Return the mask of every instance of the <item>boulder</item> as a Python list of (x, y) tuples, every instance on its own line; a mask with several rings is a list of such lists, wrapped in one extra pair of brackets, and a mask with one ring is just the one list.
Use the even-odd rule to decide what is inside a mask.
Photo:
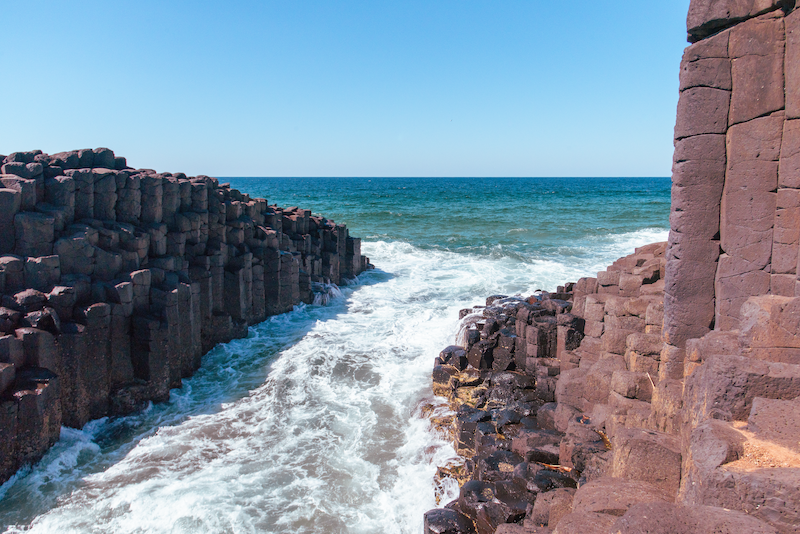
[(423, 530), (424, 534), (474, 534), (475, 530), (473, 522), (463, 514), (456, 510), (447, 508), (430, 510), (424, 514), (424, 521)]

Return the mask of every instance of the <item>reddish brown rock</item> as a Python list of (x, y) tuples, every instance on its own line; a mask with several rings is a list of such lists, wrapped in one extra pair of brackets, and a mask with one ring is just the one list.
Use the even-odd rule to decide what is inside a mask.
[(681, 463), (680, 445), (678, 439), (667, 434), (637, 429), (623, 429), (615, 434), (611, 475), (615, 477), (628, 478), (649, 483), (669, 495), (676, 495), (680, 483)]
[(754, 398), (751, 411), (748, 421), (748, 428), (761, 439), (780, 445), (795, 452), (800, 452), (800, 400), (782, 400)]
[(571, 513), (573, 500), (576, 490), (572, 488), (560, 488), (537, 495), (530, 515), (526, 520), (526, 524), (539, 525), (546, 525), (553, 529), (565, 515)]
[[(798, 251), (800, 247), (800, 189), (778, 189), (776, 201), (776, 208), (773, 232), (773, 242), (771, 264), (771, 271), (772, 275), (781, 274), (797, 275)], [(774, 294), (782, 294), (786, 296), (794, 296), (793, 287), (784, 292), (773, 291)]]
[(691, 534), (700, 533), (737, 534), (745, 532), (756, 534), (773, 534), (777, 532), (774, 528), (741, 512), (706, 506), (685, 506), (666, 503), (641, 503), (633, 506), (610, 527), (610, 532), (622, 534)]
[(800, 15), (798, 10), (795, 10), (785, 17), (786, 47), (785, 70), (786, 99), (786, 110), (787, 118), (800, 118)]
[(590, 512), (606, 514), (619, 517), (624, 515), (630, 507), (637, 503), (648, 502), (673, 502), (674, 496), (646, 482), (621, 478), (603, 477), (581, 486), (575, 494), (573, 505), (573, 512)]
[(555, 529), (553, 530), (553, 534), (570, 534), (574, 533), (591, 534), (607, 534), (617, 518), (611, 515), (588, 512), (573, 512), (561, 518)]
[(779, 187), (796, 189), (800, 188), (800, 120), (785, 120), (783, 130), (779, 170)]
[(722, 329), (735, 328), (739, 317), (739, 309), (748, 296), (766, 293), (769, 289), (770, 279), (767, 269), (772, 256), (773, 227), (776, 209), (777, 167), (783, 123), (782, 115), (757, 119), (731, 128), (727, 136), (728, 160), (725, 188), (721, 204), (720, 245), (725, 252), (721, 258), (716, 276), (717, 322)]
[(753, 399), (757, 397), (772, 398), (795, 398), (800, 396), (800, 366), (796, 365), (763, 361), (741, 356), (723, 355), (711, 355), (706, 358), (703, 365), (698, 368), (686, 379), (684, 398), (689, 427), (693, 428), (706, 419), (712, 417), (725, 420), (746, 420), (751, 410)]
[(699, 41), (723, 28), (740, 21), (777, 8), (782, 2), (778, 0), (692, 0), (687, 17), (687, 31), (691, 42)]
[(795, 364), (800, 364), (800, 316), (800, 299), (773, 295), (765, 295), (749, 298), (741, 307), (742, 314), (740, 343), (743, 347), (742, 354), (762, 360)]
[(703, 87), (694, 87), (681, 92), (678, 105), (678, 112), (674, 135), (676, 140), (692, 136), (704, 134), (724, 134), (728, 125), (728, 113), (731, 97), (731, 92), (718, 89)]
[(732, 62), (732, 75), (733, 87), (729, 123), (732, 125), (747, 121), (784, 108), (784, 49), (785, 41), (783, 17), (781, 12), (771, 13), (742, 23), (731, 29), (729, 52)]
[(694, 61), (682, 61), (680, 79), (680, 91), (695, 87), (708, 87), (730, 91), (732, 89), (731, 76), (731, 63), (729, 59), (725, 58), (713, 58), (709, 59), (701, 59)]

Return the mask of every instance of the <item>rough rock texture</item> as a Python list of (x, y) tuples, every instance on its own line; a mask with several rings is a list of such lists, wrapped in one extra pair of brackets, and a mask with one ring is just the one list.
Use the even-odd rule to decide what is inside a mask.
[[(525, 532), (543, 528), (558, 532), (800, 532), (800, 242), (800, 13), (793, 0), (691, 0), (687, 21), (689, 45), (682, 58), (676, 123), (669, 242), (641, 248), (594, 276), (559, 289), (558, 294), (504, 300), (501, 310), (490, 297), (481, 319), (464, 318), (464, 333), (458, 339), (466, 358), (453, 365), (453, 348), (438, 359), (435, 393), (448, 396), (456, 412), (454, 427), (458, 452), (467, 458), (460, 468), (439, 473), (469, 484), (490, 479), (495, 489), (478, 504), (459, 498), (460, 509), (483, 533), (500, 523), (515, 523), (502, 532)], [(485, 466), (502, 449), (516, 453), (500, 476)], [(518, 372), (516, 389), (498, 391), (494, 383), (499, 373)], [(574, 494), (554, 487), (557, 472), (580, 487)], [(518, 490), (502, 495), (497, 485), (500, 479)], [(524, 517), (519, 514), (521, 500), (528, 503)], [(572, 512), (562, 513), (568, 501)]]
[(288, 310), (301, 301), (312, 302), (314, 284), (339, 283), (371, 267), (367, 258), (360, 255), (360, 240), (349, 236), (346, 226), (312, 215), (308, 209), (270, 207), (265, 199), (253, 199), (208, 176), (193, 177), (132, 168), (106, 148), (47, 155), (39, 151), (14, 153), (0, 160), (0, 441), (0, 483), (22, 465), (37, 461), (59, 436), (61, 424), (81, 428), (89, 419), (133, 411), (149, 400), (162, 401), (199, 367), (201, 355), (218, 343), (247, 335), (247, 326)]
[[(513, 399), (535, 390), (534, 404), (523, 409), (535, 417), (518, 416), (523, 427), (509, 432), (516, 459), (511, 480), (528, 492), (516, 492), (513, 499), (528, 501), (525, 518), (511, 513), (490, 515), (496, 521), (518, 523), (502, 531), (519, 532), (546, 527), (556, 532), (796, 532), (800, 527), (800, 438), (797, 413), (800, 396), (800, 71), (800, 17), (792, 0), (692, 0), (687, 20), (689, 42), (681, 64), (676, 127), (669, 243), (642, 248), (592, 278), (581, 279), (562, 295), (526, 300), (501, 313), (484, 310), (485, 322), (472, 321), (479, 332), (462, 336), (468, 358), (436, 393), (448, 395), (458, 411), (455, 424), (460, 453), (468, 457), (458, 480), (484, 480), (483, 457), (508, 448), (505, 429), (497, 426), (498, 413), (508, 413), (508, 406), (490, 404), (486, 398)], [(516, 392), (493, 393), (493, 373), (510, 370), (510, 361), (534, 381)], [(575, 494), (556, 494), (557, 489), (535, 482), (542, 472), (562, 473), (580, 486)], [(493, 525), (461, 508), (482, 533)], [(505, 331), (516, 334), (512, 359), (504, 339)], [(497, 491), (488, 507), (511, 506)], [(555, 317), (528, 307), (530, 303), (555, 312)], [(544, 304), (565, 299), (572, 307)], [(571, 502), (571, 513), (561, 513), (565, 502)], [(473, 377), (474, 384), (454, 376)]]
[[(528, 297), (491, 296), (484, 305), (461, 311), (462, 326), (457, 345), (445, 348), (434, 364), (433, 387), (436, 394), (447, 397), (455, 416), (438, 418), (433, 423), (451, 436), (463, 461), (440, 469), (436, 479), (455, 477), (462, 486), (460, 498), (448, 506), (446, 517), (470, 520), (459, 532), (562, 532), (614, 532), (642, 528), (651, 509), (640, 505), (658, 505), (666, 525), (684, 532), (731, 528), (743, 515), (724, 508), (751, 514), (743, 520), (759, 532), (789, 532), (800, 522), (797, 474), (800, 458), (794, 412), (800, 395), (800, 365), (789, 363), (798, 347), (795, 306), (800, 299), (767, 295), (746, 301), (742, 331), (717, 331), (687, 341), (690, 367), (676, 347), (664, 342), (663, 319), (667, 243), (658, 243), (638, 249), (594, 277)], [(708, 506), (708, 516), (682, 515), (680, 505)], [(738, 461), (750, 456), (761, 459), (767, 468), (755, 472)], [(750, 426), (737, 429), (730, 425), (745, 420)]]

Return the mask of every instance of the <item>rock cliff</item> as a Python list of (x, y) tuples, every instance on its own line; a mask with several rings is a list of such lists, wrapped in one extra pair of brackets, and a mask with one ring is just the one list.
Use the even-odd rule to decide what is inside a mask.
[(248, 326), (292, 309), (295, 304), (312, 301), (314, 284), (339, 283), (372, 267), (360, 251), (360, 239), (350, 237), (345, 226), (312, 214), (308, 209), (270, 207), (265, 199), (253, 199), (208, 176), (195, 177), (130, 168), (110, 150), (102, 148), (49, 155), (36, 151), (0, 156), (0, 439), (0, 482), (7, 480), (20, 466), (37, 461), (58, 438), (61, 424), (80, 428), (90, 419), (133, 411), (149, 400), (162, 401), (200, 366), (200, 357), (217, 343), (246, 336)]
[(441, 430), (451, 433), (463, 463), (442, 467), (437, 477), (456, 477), (462, 486), (458, 500), (425, 515), (425, 533), (586, 533), (797, 532), (800, 527), (800, 253), (800, 12), (790, 0), (692, 0), (687, 20), (689, 46), (681, 62), (669, 242), (639, 249), (596, 276), (559, 288), (559, 294), (487, 300), (487, 306), (465, 311), (463, 336), (437, 358), (433, 376), (435, 393), (449, 397), (455, 415), (434, 420)]

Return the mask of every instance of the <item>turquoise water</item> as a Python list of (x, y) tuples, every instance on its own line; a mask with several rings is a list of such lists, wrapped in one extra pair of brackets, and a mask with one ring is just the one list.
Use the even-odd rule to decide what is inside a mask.
[(233, 187), (282, 206), (296, 205), (348, 225), (351, 234), (373, 240), (403, 241), (425, 249), (436, 248), (469, 253), (502, 253), (530, 259), (552, 258), (564, 254), (593, 254), (592, 246), (611, 235), (618, 235), (649, 228), (668, 230), (670, 183), (668, 178), (320, 178), (222, 178)]
[[(203, 367), (165, 402), (133, 416), (93, 421), (81, 430), (63, 429), (60, 442), (39, 463), (0, 487), (0, 529), (7, 532), (332, 533), (421, 533), (423, 512), (436, 506), (432, 479), (437, 467), (456, 455), (450, 444), (431, 430), (422, 407), (447, 408), (430, 391), (430, 373), (434, 355), (456, 339), (459, 309), (480, 303), (491, 294), (527, 294), (593, 274), (635, 247), (667, 238), (670, 182), (667, 178), (625, 179), (385, 179), (287, 179), (229, 178), (233, 187), (283, 206), (298, 205), (348, 225), (352, 235), (364, 238), (362, 249), (377, 267), (340, 290), (332, 289), (330, 304), (303, 306), (250, 328), (249, 338), (216, 347), (204, 357)], [(457, 494), (451, 484), (446, 498)]]
[[(505, 268), (539, 265), (532, 275), (539, 288), (553, 290), (567, 278), (593, 274), (618, 257), (633, 252), (633, 247), (652, 241), (665, 240), (669, 226), (670, 178), (290, 178), (225, 178), (232, 186), (281, 206), (299, 206), (348, 225), (351, 235), (362, 237), (365, 242), (407, 243), (419, 251), (447, 251), (455, 254), (454, 259), (467, 262), (477, 257), (501, 260)], [(522, 291), (524, 287), (518, 284), (506, 291)]]

